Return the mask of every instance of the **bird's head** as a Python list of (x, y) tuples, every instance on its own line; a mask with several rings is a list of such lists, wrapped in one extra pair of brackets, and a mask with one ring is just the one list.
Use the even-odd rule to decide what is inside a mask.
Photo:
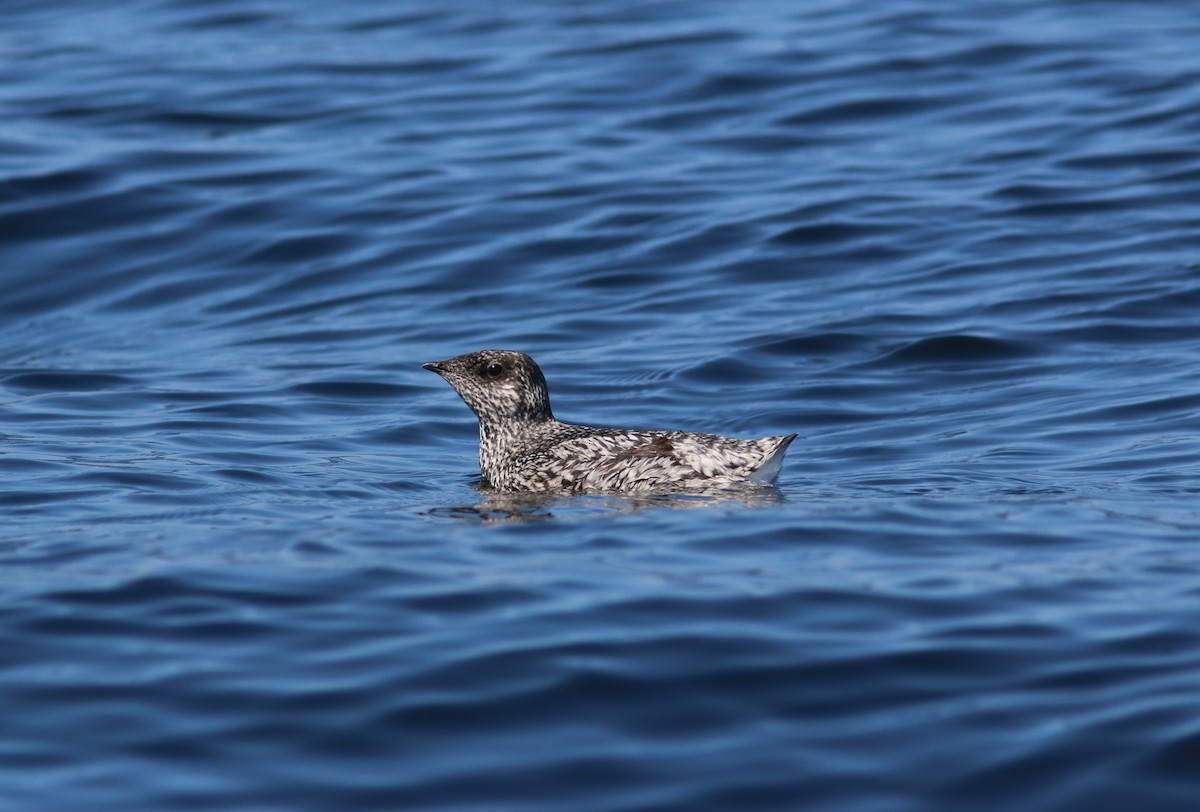
[(449, 383), (483, 423), (498, 423), (511, 420), (524, 421), (544, 421), (552, 418), (546, 381), (538, 365), (527, 354), (509, 350), (483, 350), (457, 356), (444, 361), (422, 364), (423, 368), (437, 373)]

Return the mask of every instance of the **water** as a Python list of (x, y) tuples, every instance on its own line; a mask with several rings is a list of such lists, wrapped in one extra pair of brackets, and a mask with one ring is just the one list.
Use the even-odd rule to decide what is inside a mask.
[[(1195, 9), (1178, 3), (705, 2), (309, 4), (269, 0), (148, 0), (119, 4), (9, 2), (0, 7), (0, 433), (0, 780), (0, 809), (927, 810), (1193, 810), (1200, 795), (1200, 375), (1200, 92)], [(693, 429), (747, 436), (800, 432), (777, 490), (735, 499), (499, 499), (477, 489), (475, 428), (466, 407), (419, 363), (486, 346), (525, 349), (544, 365), (560, 417), (577, 422)]]

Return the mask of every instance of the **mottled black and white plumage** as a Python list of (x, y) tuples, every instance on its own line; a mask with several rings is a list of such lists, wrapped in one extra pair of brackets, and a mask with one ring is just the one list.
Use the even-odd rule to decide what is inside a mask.
[(633, 492), (682, 491), (717, 488), (742, 484), (771, 484), (777, 477), (787, 448), (796, 434), (744, 440), (694, 432), (599, 428), (563, 423), (552, 417), (546, 380), (536, 362), (520, 351), (485, 350), (422, 365), (447, 380), (480, 420), (480, 468), (486, 482), (500, 491)]

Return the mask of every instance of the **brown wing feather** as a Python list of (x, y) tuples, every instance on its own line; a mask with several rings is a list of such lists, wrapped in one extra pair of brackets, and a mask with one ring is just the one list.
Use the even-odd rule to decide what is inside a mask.
[(640, 457), (669, 457), (676, 460), (674, 446), (665, 435), (657, 435), (650, 440), (650, 442), (627, 449), (617, 454), (613, 458), (614, 462)]

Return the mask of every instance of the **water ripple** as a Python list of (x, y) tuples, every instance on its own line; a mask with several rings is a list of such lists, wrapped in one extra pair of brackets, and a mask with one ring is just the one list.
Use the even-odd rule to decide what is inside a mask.
[[(1195, 806), (1198, 532), (1197, 329), (1195, 16), (1173, 3), (1018, 2), (990, 8), (844, 2), (727, 4), (690, 0), (595, 5), (450, 3), (422, 8), (144, 0), (129, 4), (4, 4), (0, 147), (0, 316), (0, 462), (5, 800), (11, 808), (564, 809), (1184, 809)], [(747, 436), (799, 432), (778, 488), (640, 499), (498, 495), (478, 483), (477, 432), (468, 409), (419, 363), (487, 345), (524, 348), (544, 365), (559, 417), (593, 424), (677, 427)]]

